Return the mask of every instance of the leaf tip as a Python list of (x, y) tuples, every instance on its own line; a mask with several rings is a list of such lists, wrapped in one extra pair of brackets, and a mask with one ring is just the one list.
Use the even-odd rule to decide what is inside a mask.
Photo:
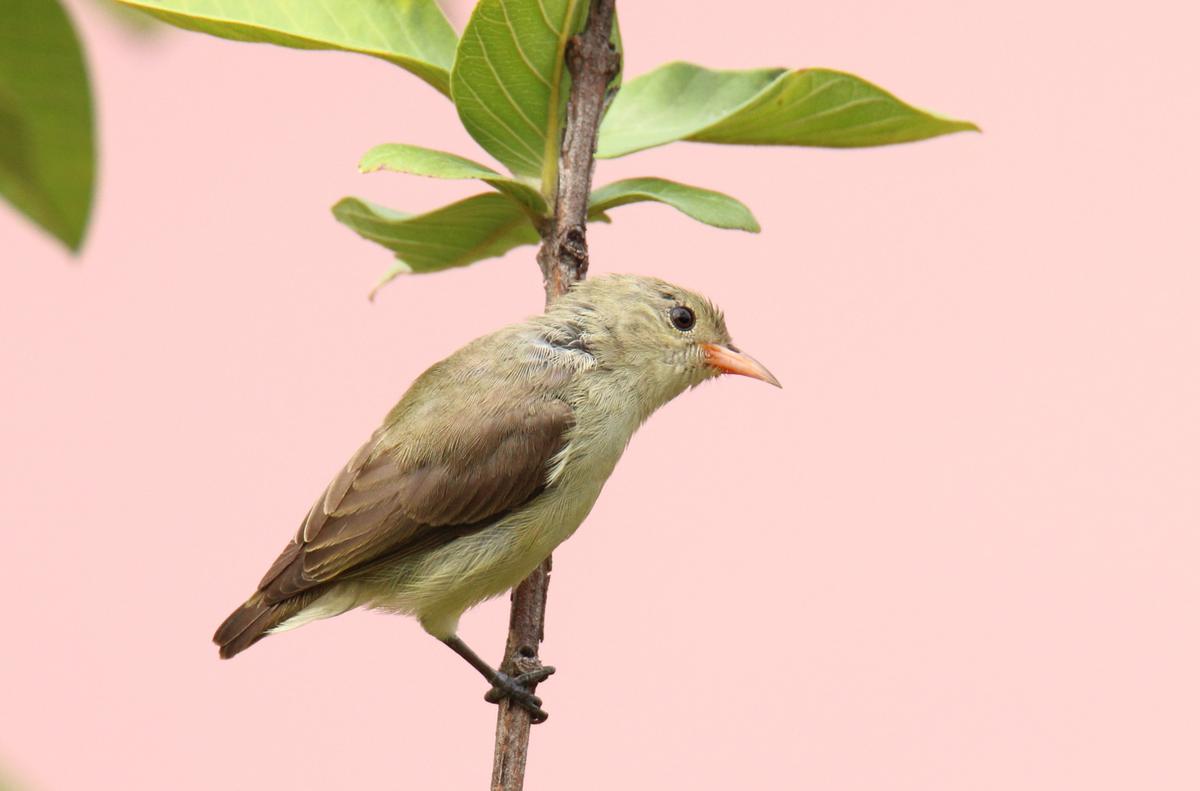
[(341, 221), (344, 214), (348, 208), (359, 204), (358, 199), (349, 196), (341, 198), (329, 208), (334, 217)]
[(380, 170), (383, 166), (381, 159), (376, 154), (377, 147), (367, 152), (360, 160), (357, 164), (357, 169), (360, 174), (364, 174), (374, 172)]
[(71, 256), (78, 258), (84, 245), (86, 234), (84, 229), (71, 230), (61, 233), (57, 230), (47, 229), (67, 250)]
[(948, 130), (942, 134), (948, 134), (962, 132), (969, 132), (982, 133), (983, 130), (975, 123), (969, 120), (946, 117), (928, 111), (924, 111), (930, 116), (943, 123)]
[(87, 237), (88, 223), (88, 218), (84, 217), (82, 224), (66, 226), (55, 223), (43, 223), (40, 219), (33, 218), (35, 223), (65, 247), (70, 255), (77, 258), (81, 252)]
[(373, 303), (380, 290), (396, 278), (405, 274), (413, 274), (413, 269), (407, 263), (397, 257), (396, 262), (375, 285), (368, 294), (368, 300)]

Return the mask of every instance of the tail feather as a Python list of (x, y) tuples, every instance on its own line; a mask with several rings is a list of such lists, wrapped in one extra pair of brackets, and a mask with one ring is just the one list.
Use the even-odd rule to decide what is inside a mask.
[(241, 652), (266, 636), (269, 631), (297, 613), (303, 608), (305, 597), (296, 597), (273, 604), (266, 604), (261, 593), (256, 593), (222, 623), (214, 635), (213, 640), (220, 648), (219, 654), (222, 659), (228, 659)]

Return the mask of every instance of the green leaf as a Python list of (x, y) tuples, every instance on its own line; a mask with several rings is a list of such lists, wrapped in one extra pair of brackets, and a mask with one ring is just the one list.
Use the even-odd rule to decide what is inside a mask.
[(141, 10), (178, 27), (237, 41), (269, 43), (293, 48), (358, 52), (387, 60), (406, 69), (444, 94), (449, 95), (449, 71), (454, 59), (457, 37), (435, 0), (120, 0), (124, 5)]
[(373, 148), (364, 156), (359, 165), (360, 172), (368, 173), (383, 169), (403, 173), (445, 179), (479, 179), (516, 201), (527, 210), (532, 217), (544, 217), (549, 213), (545, 201), (538, 190), (523, 182), (506, 177), (479, 163), (450, 153), (404, 144), (383, 144)]
[(480, 0), (463, 32), (451, 76), (451, 93), (465, 128), (480, 145), (516, 175), (541, 179), (543, 194), (551, 194), (555, 186), (561, 122), (569, 89), (569, 80), (563, 56), (568, 39), (581, 28), (587, 8), (586, 0)]
[(402, 214), (355, 198), (344, 198), (333, 207), (334, 217), (363, 237), (376, 242), (393, 251), (401, 262), (379, 286), (399, 273), (427, 273), (470, 264), (483, 259), (500, 256), (518, 246), (536, 244), (540, 238), (523, 209), (504, 195), (490, 193), (475, 196), (421, 215)]
[(679, 140), (732, 144), (856, 147), (877, 146), (914, 141), (961, 131), (979, 131), (973, 123), (945, 118), (910, 106), (880, 88), (852, 75), (827, 69), (728, 71), (713, 71), (688, 63), (671, 63), (628, 82), (615, 99), (600, 128), (597, 157), (612, 158)]
[(95, 168), (92, 109), (88, 77), (79, 41), (63, 8), (55, 0), (6, 0), (0, 26), (0, 193), (24, 214), (75, 251), (81, 247), (92, 202)]
[(647, 177), (626, 179), (609, 184), (593, 192), (589, 202), (589, 214), (604, 212), (614, 207), (636, 202), (653, 201), (664, 203), (701, 222), (720, 228), (758, 232), (760, 227), (750, 210), (738, 200), (722, 193), (658, 178)]

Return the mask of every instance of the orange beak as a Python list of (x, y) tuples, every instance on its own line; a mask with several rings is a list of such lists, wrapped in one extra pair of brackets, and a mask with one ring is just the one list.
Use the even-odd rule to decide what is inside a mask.
[(701, 347), (708, 363), (722, 373), (736, 374), (750, 377), (778, 387), (782, 387), (778, 380), (763, 365), (753, 358), (731, 347), (714, 344), (703, 343)]

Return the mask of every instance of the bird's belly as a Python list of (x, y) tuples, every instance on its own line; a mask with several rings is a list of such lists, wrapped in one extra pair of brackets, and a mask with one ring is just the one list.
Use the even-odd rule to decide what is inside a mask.
[(604, 431), (578, 431), (594, 424), (580, 411), (576, 435), (563, 450), (549, 474), (547, 488), (533, 500), (487, 528), (459, 538), (426, 553), (403, 560), (364, 589), (360, 601), (370, 607), (416, 615), (428, 632), (441, 639), (455, 633), (460, 615), (471, 606), (509, 590), (531, 573), (561, 542), (570, 537), (588, 515), (624, 449), (636, 423)]
[(514, 512), (490, 527), (462, 537), (419, 557), (407, 560), (387, 572), (382, 584), (372, 584), (365, 593), (370, 607), (407, 613), (418, 617), (427, 631), (440, 638), (454, 634), (461, 613), (475, 604), (503, 593), (519, 583), (583, 522), (598, 497), (603, 481), (598, 484), (566, 486), (567, 481), (560, 480), (525, 507)]

